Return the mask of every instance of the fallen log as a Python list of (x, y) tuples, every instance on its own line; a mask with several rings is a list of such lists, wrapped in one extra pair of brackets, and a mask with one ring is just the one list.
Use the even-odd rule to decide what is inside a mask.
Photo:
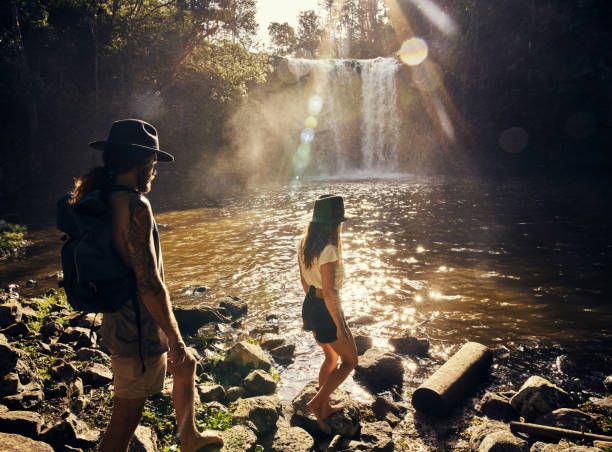
[(524, 433), (531, 436), (556, 440), (564, 439), (594, 441), (612, 441), (612, 437), (610, 436), (589, 433), (585, 433), (580, 431), (566, 429), (536, 424), (512, 421), (510, 424), (510, 428), (513, 433)]
[(412, 403), (416, 410), (432, 415), (440, 417), (448, 415), (453, 408), (468, 394), (474, 391), (487, 375), (492, 361), (492, 355), (488, 348), (481, 344), (473, 342), (468, 342), (419, 387), (413, 394)]

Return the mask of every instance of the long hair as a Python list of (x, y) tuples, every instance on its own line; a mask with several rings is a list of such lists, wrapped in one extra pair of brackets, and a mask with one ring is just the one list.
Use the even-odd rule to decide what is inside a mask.
[(107, 190), (111, 188), (115, 181), (116, 175), (125, 173), (137, 167), (146, 165), (149, 159), (154, 153), (153, 151), (137, 150), (122, 151), (120, 148), (114, 148), (107, 145), (107, 149), (103, 152), (103, 166), (94, 167), (89, 172), (82, 176), (74, 179), (73, 195), (70, 201), (72, 205), (81, 200), (84, 196), (92, 191), (100, 189)]
[(334, 223), (330, 224), (322, 223), (310, 222), (306, 229), (305, 234), (300, 243), (300, 252), (302, 256), (305, 267), (310, 269), (314, 259), (320, 255), (326, 245), (331, 244), (341, 250), (341, 243), (339, 235), (339, 227), (340, 223)]

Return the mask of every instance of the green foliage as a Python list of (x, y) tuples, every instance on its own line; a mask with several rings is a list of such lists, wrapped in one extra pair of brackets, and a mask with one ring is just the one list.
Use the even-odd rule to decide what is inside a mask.
[(248, 338), (247, 336), (247, 342), (254, 345), (258, 345), (258, 341), (255, 339), (249, 336)]
[(27, 227), (23, 225), (8, 223), (1, 227), (0, 232), (0, 262), (11, 257), (17, 256), (31, 243), (24, 238), (27, 232)]
[(272, 367), (271, 367), (269, 371), (270, 375), (271, 374), (274, 381), (278, 383), (280, 380), (280, 376), (276, 368)]
[(372, 409), (368, 407), (360, 411), (360, 419), (361, 421), (366, 423), (370, 423), (378, 421), (378, 420)]
[(230, 412), (225, 412), (209, 407), (205, 404), (199, 404), (196, 410), (196, 425), (200, 431), (210, 429), (223, 431), (232, 427), (232, 416)]
[(176, 438), (177, 430), (175, 413), (171, 396), (165, 393), (161, 393), (149, 399), (146, 403), (143, 412), (143, 425), (147, 426), (153, 429), (158, 437), (160, 444), (171, 444), (176, 443)]
[(272, 22), (268, 27), (273, 54), (284, 56), (283, 55), (291, 54), (295, 50), (297, 43), (297, 39), (294, 28), (286, 22), (282, 23)]
[(264, 450), (263, 446), (258, 444), (258, 445), (255, 446), (254, 452), (264, 452)]
[[(52, 293), (46, 294), (41, 298), (33, 299), (37, 302), (36, 312), (37, 316), (36, 319), (31, 320), (26, 324), (30, 330), (39, 331), (51, 311), (52, 307), (55, 305), (68, 306), (66, 295), (64, 290), (63, 289)], [(62, 318), (60, 323), (64, 323), (68, 320)]]

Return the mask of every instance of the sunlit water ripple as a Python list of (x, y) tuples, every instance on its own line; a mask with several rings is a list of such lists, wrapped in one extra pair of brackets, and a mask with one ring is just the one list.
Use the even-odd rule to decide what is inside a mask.
[[(361, 181), (316, 180), (295, 186), (260, 191), (243, 198), (225, 199), (223, 206), (159, 213), (156, 218), (160, 224), (167, 283), (177, 305), (216, 304), (225, 293), (237, 296), (249, 304), (249, 314), (242, 327), (246, 330), (265, 323), (266, 315), (277, 314), (281, 335), (297, 346), (295, 362), (281, 369), (282, 384), (279, 395), (288, 399), (315, 376), (322, 357), (311, 335), (302, 331), (300, 314), (303, 296), (296, 259), (296, 245), (308, 221), (314, 198), (325, 193), (343, 194), (350, 220), (343, 225), (342, 243), (346, 270), (345, 283), (341, 295), (344, 311), (355, 333), (373, 336), (376, 345), (385, 349), (388, 336), (406, 333), (431, 339), (433, 359), (444, 359), (461, 343), (472, 339), (497, 349), (520, 344), (572, 344), (594, 336), (610, 343), (612, 319), (608, 278), (611, 266), (610, 226), (572, 210), (570, 200), (547, 193), (530, 193), (524, 185), (502, 185), (410, 178)], [(184, 295), (186, 285), (204, 285), (209, 289), (204, 295)], [(357, 396), (368, 398), (351, 379), (343, 386)], [(415, 384), (425, 378), (422, 374), (414, 379)]]

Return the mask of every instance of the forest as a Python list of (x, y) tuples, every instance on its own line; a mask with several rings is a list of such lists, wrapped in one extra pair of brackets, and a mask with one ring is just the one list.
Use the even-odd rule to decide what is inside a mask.
[[(85, 146), (89, 141), (104, 139), (111, 123), (118, 118), (138, 117), (153, 123), (159, 130), (162, 145), (178, 157), (162, 183), (167, 190), (193, 200), (201, 196), (201, 184), (220, 187), (217, 192), (241, 188), (243, 175), (230, 171), (210, 173), (210, 168), (229, 167), (236, 150), (227, 124), (239, 107), (280, 88), (274, 81), (278, 57), (363, 59), (395, 56), (403, 41), (416, 35), (429, 43), (430, 60), (436, 63), (449, 96), (465, 121), (454, 147), (474, 173), (489, 176), (498, 174), (500, 165), (517, 174), (563, 174), (568, 171), (607, 174), (611, 160), (605, 149), (610, 138), (612, 93), (610, 89), (612, 42), (609, 22), (612, 6), (605, 0), (583, 0), (575, 2), (522, 0), (485, 1), (417, 0), (321, 0), (318, 9), (299, 12), (298, 27), (276, 21), (269, 25), (270, 43), (267, 47), (257, 37), (257, 0), (8, 0), (0, 5), (0, 111), (2, 128), (0, 147), (0, 211), (14, 209), (41, 197), (64, 192), (73, 178), (98, 163), (99, 155)], [(499, 151), (499, 130), (506, 125), (520, 124), (529, 130), (529, 145), (520, 157)], [(452, 33), (445, 33), (432, 10), (452, 20)], [(454, 171), (441, 165), (439, 172)]]

